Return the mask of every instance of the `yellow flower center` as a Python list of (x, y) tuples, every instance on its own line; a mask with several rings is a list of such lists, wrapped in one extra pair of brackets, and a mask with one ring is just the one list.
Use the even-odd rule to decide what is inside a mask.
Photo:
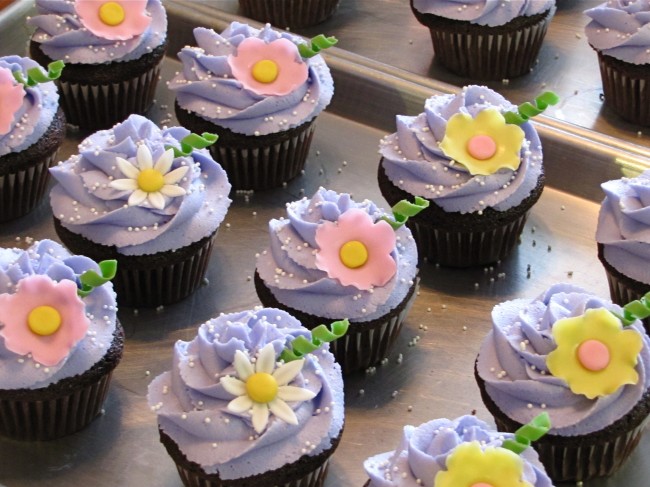
[(253, 374), (246, 380), (246, 388), (247, 394), (254, 402), (261, 403), (269, 403), (276, 397), (278, 390), (278, 385), (276, 379), (271, 374), (260, 372)]
[(492, 158), (495, 154), (497, 150), (497, 146), (495, 141), (490, 135), (475, 135), (468, 140), (466, 149), (470, 156), (479, 160), (486, 160)]
[(125, 17), (125, 12), (123, 7), (117, 2), (110, 1), (104, 3), (100, 6), (98, 14), (101, 21), (105, 24), (111, 26), (116, 26), (120, 24), (124, 21)]
[(164, 181), (163, 176), (160, 172), (152, 168), (142, 170), (139, 174), (137, 180), (138, 187), (143, 191), (148, 193), (155, 192), (159, 191), (164, 185)]
[(605, 369), (609, 364), (611, 359), (609, 349), (603, 342), (593, 339), (584, 341), (580, 344), (577, 350), (577, 357), (581, 365), (587, 370), (597, 372)]
[(61, 317), (59, 313), (55, 308), (45, 305), (34, 308), (29, 314), (27, 320), (28, 326), (33, 333), (42, 336), (48, 336), (54, 334), (59, 328), (61, 324)]
[(255, 80), (261, 83), (267, 84), (272, 83), (277, 79), (279, 72), (279, 68), (276, 62), (270, 60), (264, 59), (266, 60), (261, 60), (255, 63), (252, 68), (252, 75)]
[(347, 242), (340, 247), (339, 256), (342, 262), (346, 267), (354, 269), (362, 266), (368, 261), (368, 252), (366, 247), (363, 243), (356, 240), (352, 240)]

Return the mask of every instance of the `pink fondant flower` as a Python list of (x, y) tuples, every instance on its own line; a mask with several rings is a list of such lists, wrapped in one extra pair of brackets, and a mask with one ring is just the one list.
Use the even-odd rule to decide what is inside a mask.
[(22, 105), (25, 92), (22, 84), (16, 82), (10, 70), (6, 68), (0, 68), (0, 135), (7, 134), (11, 129), (16, 113)]
[(146, 8), (147, 0), (116, 0), (112, 1), (96, 0), (75, 0), (75, 9), (82, 23), (90, 32), (99, 37), (110, 40), (127, 40), (143, 33), (150, 24), (152, 19), (147, 13)]
[(261, 39), (251, 37), (242, 41), (237, 48), (237, 54), (228, 56), (228, 63), (235, 78), (247, 89), (261, 95), (275, 95), (279, 96), (287, 94), (305, 82), (308, 76), (307, 66), (300, 56), (296, 45), (287, 39), (282, 38), (268, 43)]
[(89, 321), (85, 314), (85, 305), (77, 294), (77, 286), (75, 282), (68, 280), (57, 282), (44, 275), (32, 275), (20, 281), (15, 294), (0, 294), (0, 334), (3, 338), (7, 349), (19, 355), (26, 355), (30, 352), (35, 361), (46, 366), (54, 366), (67, 356), (72, 348), (84, 337), (88, 329)]
[(396, 241), (395, 233), (389, 224), (383, 220), (373, 224), (372, 218), (365, 211), (358, 209), (350, 209), (342, 214), (337, 222), (324, 222), (317, 229), (315, 236), (319, 249), (316, 255), (316, 266), (327, 273), (329, 277), (337, 279), (344, 285), (351, 285), (364, 290), (377, 286), (385, 285), (396, 273), (396, 262), (390, 254), (395, 249)]

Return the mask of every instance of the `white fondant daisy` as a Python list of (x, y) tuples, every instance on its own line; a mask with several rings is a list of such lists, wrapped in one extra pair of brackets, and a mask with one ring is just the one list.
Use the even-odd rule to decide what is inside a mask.
[(239, 378), (229, 377), (222, 377), (220, 381), (226, 391), (236, 396), (228, 405), (228, 410), (237, 413), (242, 413), (249, 411), (255, 431), (259, 434), (267, 427), (270, 412), (283, 421), (289, 424), (298, 424), (297, 418), (293, 410), (285, 401), (304, 401), (315, 397), (315, 393), (300, 387), (287, 385), (301, 372), (305, 359), (292, 361), (281, 365), (276, 368), (276, 361), (275, 352), (272, 344), (268, 344), (260, 350), (254, 366), (245, 353), (237, 350), (235, 354), (234, 366)]
[(162, 209), (166, 206), (164, 196), (173, 197), (186, 195), (186, 190), (176, 184), (184, 177), (190, 166), (182, 166), (170, 172), (170, 169), (174, 159), (174, 154), (172, 149), (165, 151), (154, 164), (150, 150), (145, 144), (140, 144), (137, 150), (136, 163), (134, 164), (120, 157), (116, 158), (118, 168), (128, 179), (116, 179), (110, 183), (110, 187), (120, 190), (132, 191), (127, 203), (131, 206), (150, 206), (157, 209)]

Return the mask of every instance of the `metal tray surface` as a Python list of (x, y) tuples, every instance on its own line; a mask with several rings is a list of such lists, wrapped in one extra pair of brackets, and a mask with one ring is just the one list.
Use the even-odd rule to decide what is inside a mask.
[[(222, 312), (238, 311), (259, 305), (252, 282), (255, 263), (254, 255), (268, 244), (267, 220), (283, 215), (285, 203), (313, 193), (320, 186), (351, 193), (358, 199), (369, 198), (385, 205), (376, 183), (378, 139), (392, 130), (391, 123), (397, 113), (417, 114), (426, 97), (452, 88), (336, 49), (326, 55), (335, 77), (336, 95), (330, 110), (320, 116), (305, 174), (281, 189), (251, 194), (237, 194), (218, 236), (207, 276), (209, 282), (185, 301), (159, 310), (120, 309), (119, 316), (127, 332), (125, 355), (114, 374), (104, 414), (82, 432), (53, 442), (26, 443), (0, 439), (0, 484), (12, 487), (39, 486), (57, 487), (70, 485), (179, 487), (181, 483), (174, 466), (158, 439), (155, 414), (148, 409), (145, 397), (150, 379), (170, 368), (173, 342), (194, 338), (198, 324)], [(594, 235), (602, 181), (648, 165), (640, 146), (590, 132), (543, 116), (537, 124), (543, 136), (549, 184), (532, 212), (518, 248), (506, 261), (491, 267), (461, 270), (444, 269), (422, 262), (420, 292), (387, 364), (376, 368), (376, 372), (346, 377), (346, 428), (340, 445), (333, 457), (325, 487), (362, 486), (367, 479), (361, 464), (368, 456), (396, 448), (405, 424), (418, 425), (436, 417), (454, 417), (474, 411), (481, 419), (493, 423), (482, 403), (473, 378), (473, 364), (481, 341), (490, 328), (490, 309), (499, 302), (517, 297), (534, 297), (555, 282), (568, 281), (603, 296), (608, 296), (606, 277), (596, 257)], [(211, 19), (198, 7), (191, 12), (185, 2), (169, 1), (171, 56), (165, 60), (162, 81), (149, 116), (159, 123), (169, 120), (173, 99), (164, 84), (180, 66), (173, 56), (180, 46), (191, 42), (191, 27), (199, 25), (222, 29), (232, 17), (225, 14)], [(30, 240), (54, 237), (50, 207), (45, 200), (33, 213), (22, 219), (0, 226), (0, 245), (25, 247)], [(650, 451), (650, 435), (646, 435), (628, 463), (612, 478), (584, 483), (591, 487), (616, 486), (644, 487), (650, 475), (650, 464), (644, 461)], [(23, 18), (29, 8), (20, 2), (0, 17), (0, 55), (24, 52), (28, 34)], [(59, 158), (63, 159), (76, 150), (80, 136), (71, 132)], [(568, 184), (566, 174), (579, 175), (580, 184)]]

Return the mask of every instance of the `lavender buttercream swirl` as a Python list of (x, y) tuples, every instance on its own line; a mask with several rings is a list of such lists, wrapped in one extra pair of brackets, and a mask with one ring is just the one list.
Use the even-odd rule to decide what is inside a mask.
[(650, 0), (610, 0), (600, 5), (584, 12), (593, 20), (586, 26), (586, 34), (590, 45), (604, 54), (626, 62), (639, 65), (650, 64)]
[(278, 301), (289, 307), (317, 316), (334, 319), (346, 318), (354, 322), (370, 321), (386, 314), (403, 301), (417, 276), (417, 249), (410, 230), (405, 225), (396, 230), (397, 245), (391, 254), (397, 265), (397, 273), (383, 286), (375, 286), (370, 290), (360, 290), (353, 286), (344, 286), (336, 279), (328, 277), (326, 272), (317, 268), (315, 253), (319, 248), (315, 238), (316, 230), (321, 223), (327, 221), (336, 222), (343, 213), (356, 207), (368, 213), (375, 222), (386, 214), (368, 199), (359, 203), (352, 200), (350, 195), (320, 188), (311, 199), (305, 198), (287, 205), (287, 217), (280, 219), (272, 219), (269, 224), (271, 246), (257, 256), (257, 272)]
[(180, 107), (197, 115), (215, 124), (246, 135), (265, 135), (287, 130), (301, 125), (315, 118), (329, 103), (333, 94), (333, 82), (329, 69), (321, 55), (302, 60), (296, 50), (297, 59), (308, 64), (308, 79), (287, 95), (271, 96), (257, 94), (245, 88), (234, 77), (227, 60), (229, 55), (235, 55), (239, 44), (246, 38), (253, 37), (269, 42), (283, 38), (297, 44), (305, 42), (298, 37), (287, 32), (279, 32), (272, 29), (268, 23), (261, 31), (244, 24), (233, 22), (221, 35), (212, 30), (199, 27), (194, 30), (197, 47), (184, 47), (178, 55), (184, 68), (168, 84), (169, 88), (176, 93), (176, 99)]
[(156, 378), (149, 387), (148, 402), (157, 415), (159, 427), (176, 442), (187, 459), (197, 463), (209, 474), (218, 473), (221, 479), (237, 479), (271, 471), (298, 460), (303, 455), (315, 456), (331, 447), (333, 439), (338, 436), (343, 426), (343, 386), (340, 368), (325, 344), (321, 349), (305, 356), (303, 369), (291, 384), (317, 393), (313, 399), (290, 404), (298, 420), (298, 425), (290, 425), (271, 414), (267, 428), (256, 436), (249, 415), (233, 413), (226, 408), (232, 397), (220, 383), (221, 377), (238, 376), (233, 365), (236, 350), (241, 351), (252, 357), (267, 344), (272, 344), (277, 356), (288, 343), (298, 336), (310, 337), (310, 332), (286, 312), (271, 308), (226, 314), (202, 324), (199, 328), (197, 337), (190, 342), (179, 341), (175, 344), (172, 370)]
[(128, 119), (109, 130), (102, 130), (88, 137), (79, 145), (79, 153), (49, 170), (58, 184), (49, 193), (54, 216), (68, 229), (96, 243), (115, 247), (119, 253), (126, 255), (144, 255), (181, 248), (212, 234), (223, 220), (231, 201), (228, 197), (231, 186), (223, 169), (210, 155), (207, 149), (194, 149), (190, 155), (175, 158), (171, 170), (184, 166), (190, 167), (184, 178), (177, 184), (185, 190), (185, 196), (165, 197), (165, 207), (161, 209), (145, 205), (131, 206), (127, 202), (131, 192), (112, 188), (110, 182), (125, 177), (116, 163), (117, 156), (135, 162), (138, 144), (146, 144), (156, 162), (169, 145), (180, 149), (180, 141), (191, 132), (182, 127), (173, 127), (162, 130), (149, 120), (139, 115), (131, 115)]
[(455, 20), (466, 21), (476, 24), (493, 27), (503, 25), (518, 17), (535, 15), (552, 9), (555, 5), (555, 0), (511, 0), (507, 1), (499, 0), (413, 0), (413, 6), (417, 11), (427, 14), (431, 14)]
[[(82, 374), (102, 359), (110, 347), (116, 327), (116, 296), (110, 282), (96, 288), (83, 299), (89, 321), (89, 326), (86, 336), (70, 350), (69, 354), (56, 365), (47, 367), (37, 366), (32, 358), (19, 355), (7, 349), (3, 339), (0, 335), (0, 389), (35, 389), (42, 388), (66, 378)], [(88, 270), (100, 271), (96, 262), (84, 256), (71, 255), (64, 247), (50, 239), (33, 243), (27, 250), (0, 248), (0, 293), (14, 294), (21, 279), (34, 275), (46, 275), (55, 281), (70, 280), (79, 283), (79, 275)]]
[(409, 193), (429, 199), (448, 212), (472, 213), (482, 211), (488, 206), (502, 212), (520, 204), (536, 186), (543, 171), (542, 163), (543, 157), (540, 139), (536, 130), (529, 121), (521, 125), (525, 135), (521, 151), (521, 163), (517, 170), (502, 169), (491, 175), (472, 175), (444, 154), (438, 145), (443, 140), (448, 120), (457, 113), (466, 113), (474, 117), (484, 109), (495, 108), (501, 112), (516, 111), (516, 107), (500, 95), (486, 87), (471, 85), (463, 88), (458, 94), (439, 95), (426, 99), (424, 112), (415, 117), (397, 115), (396, 120), (397, 132), (382, 139), (380, 149), (386, 174), (392, 183)]
[(646, 171), (635, 178), (625, 178), (605, 182), (601, 186), (606, 195), (601, 205), (596, 233), (596, 240), (603, 245), (604, 256), (608, 263), (627, 276), (644, 283), (650, 283), (650, 269), (647, 264), (650, 260), (650, 171)]
[[(364, 467), (370, 479), (369, 487), (433, 487), (435, 476), (441, 471), (445, 471), (448, 456), (454, 452), (455, 448), (464, 443), (478, 441), (483, 449), (490, 447), (501, 447), (505, 439), (514, 438), (514, 434), (497, 432), (475, 416), (466, 415), (453, 420), (443, 418), (430, 421), (417, 427), (411, 426), (404, 426), (402, 439), (396, 450), (371, 457), (364, 462)], [(552, 482), (543, 469), (533, 448), (528, 448), (521, 454), (524, 464), (522, 479), (535, 487), (552, 487)]]
[(621, 308), (607, 300), (591, 295), (579, 287), (566, 284), (559, 284), (551, 287), (534, 300), (520, 299), (505, 302), (496, 306), (492, 312), (493, 327), (480, 348), (477, 365), (479, 375), (485, 382), (486, 391), (494, 402), (507, 416), (524, 425), (544, 411), (548, 412), (552, 422), (551, 434), (566, 436), (584, 435), (601, 430), (626, 415), (639, 401), (650, 385), (650, 341), (639, 320), (627, 328), (634, 329), (642, 335), (643, 345), (636, 368), (639, 378), (638, 383), (625, 385), (612, 394), (591, 399), (583, 395), (573, 393), (565, 381), (551, 375), (546, 365), (546, 358), (556, 347), (552, 334), (553, 325), (560, 319), (579, 316), (589, 309), (605, 308), (620, 313)]
[[(54, 81), (30, 86), (22, 85), (25, 92), (22, 104), (14, 116), (14, 121), (9, 132), (0, 135), (0, 157), (9, 153), (23, 151), (38, 141), (50, 126), (59, 107), (59, 95)], [(34, 68), (43, 69), (39, 64), (29, 58), (12, 55), (0, 58), (0, 68), (5, 68), (12, 72), (20, 72), (27, 80), (27, 71)]]
[(167, 28), (167, 16), (161, 0), (147, 0), (146, 11), (152, 20), (143, 33), (126, 40), (113, 40), (102, 38), (94, 34), (83, 25), (75, 9), (75, 2), (68, 0), (36, 0), (38, 15), (28, 19), (27, 24), (37, 29), (31, 39), (40, 44), (42, 51), (52, 59), (59, 59), (72, 64), (98, 64), (136, 60), (164, 43), (166, 38)]

